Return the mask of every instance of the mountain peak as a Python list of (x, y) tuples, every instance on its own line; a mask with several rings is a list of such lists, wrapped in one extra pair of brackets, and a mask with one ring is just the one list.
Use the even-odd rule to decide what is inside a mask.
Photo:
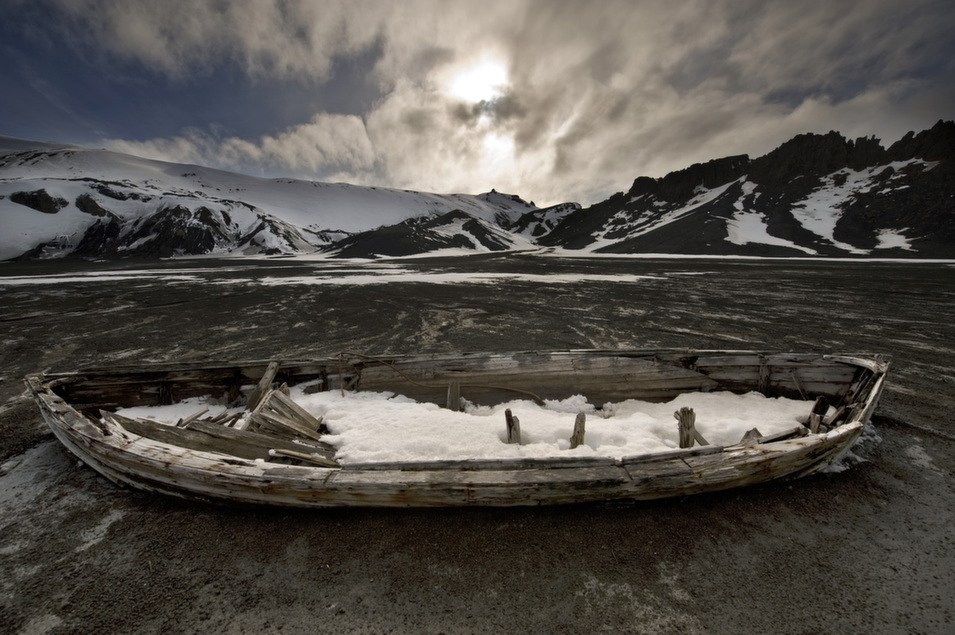
[(452, 253), (528, 249), (535, 244), (600, 253), (655, 253), (766, 256), (806, 256), (955, 257), (955, 121), (938, 121), (931, 129), (909, 133), (886, 149), (874, 135), (851, 140), (836, 132), (799, 134), (763, 156), (734, 155), (695, 164), (659, 178), (637, 177), (630, 188), (586, 209), (569, 203), (542, 209), (516, 195), (493, 191), (475, 195), (431, 193), (290, 179), (264, 179), (195, 166), (154, 161), (113, 152), (0, 138), (0, 188), (0, 258), (164, 256), (209, 253), (295, 253), (323, 251), (344, 256), (413, 255), (440, 250)]

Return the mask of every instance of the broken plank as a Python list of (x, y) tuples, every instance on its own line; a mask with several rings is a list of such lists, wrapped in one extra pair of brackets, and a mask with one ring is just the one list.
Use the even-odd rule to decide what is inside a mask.
[(270, 406), (275, 402), (279, 403), (293, 413), (291, 418), (298, 417), (304, 425), (314, 431), (318, 430), (322, 423), (321, 418), (317, 418), (299, 405), (292, 398), (286, 394), (281, 392), (274, 392), (270, 401)]
[(281, 416), (276, 413), (272, 412), (259, 411), (250, 415), (251, 420), (261, 426), (277, 428), (279, 430), (289, 431), (297, 435), (317, 441), (321, 440), (320, 434), (306, 427), (298, 422)]
[(188, 427), (189, 423), (196, 420), (204, 414), (208, 412), (209, 408), (204, 408), (190, 415), (183, 419), (181, 419), (177, 422), (176, 426), (182, 428)]
[(193, 423), (191, 429), (196, 429), (212, 436), (229, 439), (237, 439), (252, 445), (266, 449), (275, 448), (320, 453), (328, 457), (334, 456), (336, 449), (325, 442), (291, 440), (283, 437), (278, 437), (258, 432), (250, 432), (199, 421)]
[(262, 377), (256, 387), (250, 395), (246, 406), (248, 410), (254, 410), (269, 390), (278, 370), (279, 364), (273, 361), (269, 363)]

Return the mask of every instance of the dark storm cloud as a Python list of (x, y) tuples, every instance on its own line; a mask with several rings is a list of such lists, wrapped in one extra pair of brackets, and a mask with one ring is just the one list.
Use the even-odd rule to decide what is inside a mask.
[[(587, 2), (557, 0), (358, 2), (294, 2), (263, 0), (229, 2), (44, 0), (37, 3), (10, 3), (0, 11), (80, 53), (85, 68), (104, 69), (102, 82), (113, 91), (150, 95), (197, 87), (166, 107), (216, 115), (229, 122), (228, 105), (197, 90), (204, 83), (215, 87), (231, 74), (248, 94), (265, 86), (273, 103), (303, 104), (280, 117), (263, 99), (232, 106), (263, 125), (217, 127), (205, 124), (141, 141), (143, 134), (130, 131), (106, 142), (125, 150), (242, 168), (435, 190), (511, 189), (541, 202), (572, 198), (589, 200), (626, 187), (637, 174), (659, 175), (691, 163), (730, 154), (764, 152), (798, 132), (838, 130), (850, 135), (876, 134), (890, 140), (955, 113), (955, 14), (949, 3), (936, 0), (781, 1)], [(507, 78), (502, 86), (486, 86), (491, 97), (463, 98), (448, 87), (480, 65), (498, 67)], [(140, 68), (155, 79), (152, 92), (109, 69)], [(311, 92), (345, 96), (304, 99)]]

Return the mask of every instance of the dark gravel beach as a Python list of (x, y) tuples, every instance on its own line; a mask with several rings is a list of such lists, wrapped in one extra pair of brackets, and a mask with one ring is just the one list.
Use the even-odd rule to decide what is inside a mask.
[[(512, 255), (390, 261), (370, 264), (282, 259), (0, 265), (0, 630), (10, 632), (124, 631), (455, 632), (951, 632), (955, 616), (952, 466), (955, 455), (955, 270), (950, 264), (747, 260), (576, 260)], [(22, 376), (36, 370), (155, 361), (293, 358), (332, 354), (345, 350), (367, 353), (627, 347), (885, 353), (894, 359), (872, 434), (857, 449), (850, 469), (777, 485), (665, 501), (627, 505), (507, 509), (289, 511), (208, 506), (144, 494), (116, 487), (73, 458), (49, 435), (35, 408), (23, 393)]]

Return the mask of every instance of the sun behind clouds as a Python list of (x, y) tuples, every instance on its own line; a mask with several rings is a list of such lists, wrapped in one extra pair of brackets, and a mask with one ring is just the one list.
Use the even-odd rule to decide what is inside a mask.
[(490, 101), (502, 95), (509, 82), (506, 66), (500, 61), (490, 57), (482, 57), (477, 62), (455, 70), (451, 73), (446, 85), (446, 92), (450, 97), (471, 103), (478, 103), (484, 101)]

